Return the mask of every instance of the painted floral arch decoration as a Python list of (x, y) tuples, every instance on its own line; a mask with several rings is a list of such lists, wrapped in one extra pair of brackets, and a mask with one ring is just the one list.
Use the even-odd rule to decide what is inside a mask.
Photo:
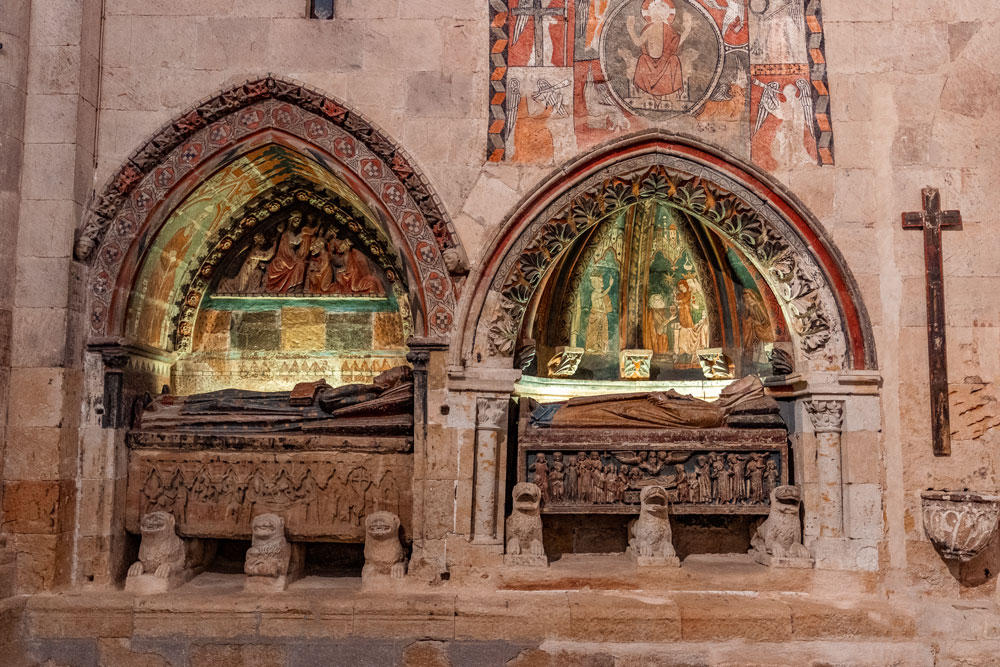
[(271, 129), (287, 133), (335, 159), (369, 188), (407, 246), (398, 248), (418, 269), (410, 289), (417, 290), (423, 318), (423, 335), (446, 335), (452, 327), (461, 280), (447, 268), (466, 265), (465, 255), (450, 219), (423, 174), (414, 166), (410, 157), (367, 119), (334, 98), (304, 86), (272, 76), (250, 80), (203, 101), (160, 130), (124, 163), (94, 202), (85, 223), (76, 238), (75, 258), (92, 263), (88, 297), (90, 332), (93, 337), (117, 336), (124, 323), (128, 291), (137, 260), (129, 255), (137, 242), (145, 242), (156, 233), (154, 215), (162, 202), (171, 196), (185, 177), (221, 155), (237, 152), (238, 146), (252, 136)]

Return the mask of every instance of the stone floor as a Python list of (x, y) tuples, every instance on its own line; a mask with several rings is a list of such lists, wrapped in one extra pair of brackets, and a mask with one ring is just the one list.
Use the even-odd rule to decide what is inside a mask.
[(992, 601), (945, 604), (876, 595), (871, 577), (825, 571), (779, 572), (758, 566), (742, 556), (691, 556), (676, 571), (639, 575), (624, 558), (609, 556), (563, 558), (547, 570), (467, 574), (434, 587), (407, 585), (385, 592), (363, 591), (359, 579), (306, 577), (281, 594), (243, 595), (241, 575), (204, 573), (170, 595), (139, 597), (119, 591), (46, 594), (19, 600), (25, 609), (16, 633), (23, 639), (21, 656), (10, 649), (5, 664), (58, 666), (219, 667), (242, 665), (264, 667), (424, 665), (438, 667), (549, 667), (581, 665), (591, 667), (664, 667), (671, 665), (901, 665), (1000, 665), (1000, 615)]

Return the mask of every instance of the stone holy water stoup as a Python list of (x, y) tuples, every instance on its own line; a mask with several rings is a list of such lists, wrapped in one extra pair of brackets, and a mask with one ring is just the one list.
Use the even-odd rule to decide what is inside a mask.
[(280, 592), (301, 575), (303, 560), (303, 545), (290, 543), (286, 538), (284, 519), (276, 514), (262, 514), (255, 517), (252, 522), (252, 544), (246, 555), (244, 571), (246, 575), (243, 591), (253, 593)]
[(975, 558), (989, 544), (995, 533), (1000, 515), (1000, 496), (963, 491), (948, 491), (928, 490), (921, 493), (922, 516), (925, 533), (944, 558), (965, 563)]
[(164, 593), (187, 582), (203, 569), (207, 559), (203, 542), (196, 539), (186, 541), (177, 535), (174, 516), (168, 512), (158, 511), (143, 515), (140, 523), (141, 539), (139, 550), (139, 560), (128, 569), (125, 585), (125, 591), (143, 595)]
[(631, 523), (629, 528), (630, 538), (627, 552), (635, 561), (638, 568), (649, 568), (680, 567), (680, 562), (672, 544), (672, 532), (669, 519), (668, 496), (666, 490), (660, 486), (645, 486), (640, 493), (640, 516)]

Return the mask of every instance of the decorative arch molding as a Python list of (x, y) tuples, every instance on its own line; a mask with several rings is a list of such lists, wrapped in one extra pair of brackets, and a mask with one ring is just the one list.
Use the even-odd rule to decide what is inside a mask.
[(122, 336), (129, 291), (140, 256), (174, 207), (212, 172), (244, 153), (247, 146), (276, 141), (289, 145), (337, 170), (346, 182), (367, 192), (367, 201), (386, 227), (407, 267), (417, 267), (409, 281), (415, 307), (422, 306), (415, 315), (416, 334), (442, 336), (451, 330), (467, 261), (465, 252), (443, 205), (411, 158), (381, 130), (337, 99), (294, 82), (270, 76), (241, 83), (201, 102), (164, 127), (126, 160), (93, 203), (75, 242), (75, 258), (92, 264), (88, 289), (89, 334), (96, 338)]
[(465, 293), (460, 351), (457, 345), (451, 363), (509, 367), (514, 359), (525, 314), (545, 274), (576, 238), (599, 222), (644, 198), (678, 209), (703, 224), (735, 246), (756, 266), (778, 299), (791, 329), (797, 370), (875, 370), (877, 364), (868, 316), (851, 272), (820, 224), (792, 194), (756, 169), (698, 141), (653, 130), (613, 142), (555, 172), (515, 208), (492, 243), (475, 285)]

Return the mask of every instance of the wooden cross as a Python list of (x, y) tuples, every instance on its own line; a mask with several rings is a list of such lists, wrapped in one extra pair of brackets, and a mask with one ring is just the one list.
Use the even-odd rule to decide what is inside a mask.
[(935, 456), (951, 456), (951, 445), (946, 344), (941, 237), (941, 229), (962, 229), (961, 213), (956, 210), (941, 211), (940, 196), (938, 189), (928, 187), (922, 190), (923, 211), (902, 214), (902, 225), (904, 229), (922, 229), (924, 233), (924, 243), (928, 328), (928, 343), (933, 450)]
[(528, 18), (534, 18), (534, 53), (537, 65), (544, 65), (543, 18), (547, 16), (567, 16), (567, 7), (545, 8), (541, 6), (542, 0), (531, 0), (530, 4), (520, 4), (512, 10), (512, 14), (518, 18), (515, 28), (514, 42), (518, 39)]

